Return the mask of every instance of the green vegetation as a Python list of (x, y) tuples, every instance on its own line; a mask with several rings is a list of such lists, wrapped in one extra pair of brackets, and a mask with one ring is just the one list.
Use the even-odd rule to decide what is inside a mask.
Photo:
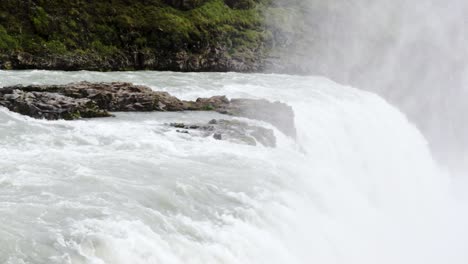
[(204, 111), (210, 111), (215, 110), (215, 107), (210, 104), (203, 106), (202, 109)]
[[(268, 4), (268, 0), (120, 0), (2, 0), (0, 7), (0, 68), (5, 68), (5, 61), (10, 60), (16, 68), (61, 68), (66, 69), (117, 70), (139, 69), (176, 70), (231, 70), (228, 60), (239, 60), (248, 66), (256, 60), (267, 55), (272, 33), (265, 27), (263, 11)], [(16, 60), (18, 54), (30, 54)], [(225, 65), (215, 64), (218, 60), (224, 61)]]
[(5, 28), (1, 25), (0, 26), (0, 50), (13, 50), (18, 48), (18, 40), (8, 34)]

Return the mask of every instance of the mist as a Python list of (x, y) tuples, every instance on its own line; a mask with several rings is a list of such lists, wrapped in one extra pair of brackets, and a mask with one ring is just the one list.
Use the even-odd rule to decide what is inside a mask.
[(358, 0), (338, 1), (308, 0), (304, 1), (277, 0), (272, 12), (279, 8), (289, 10), (287, 16), (279, 23), (270, 15), (271, 27), (277, 27), (274, 57), (279, 58), (281, 62), (272, 64), (272, 70), (281, 70), (301, 74), (322, 75), (344, 84), (375, 92), (400, 109), (423, 132), (437, 160), (456, 174), (462, 174), (467, 170), (468, 156), (468, 127), (465, 115), (468, 109), (466, 84), (467, 80), (468, 45), (466, 24), (468, 5), (467, 1), (418, 0), (414, 1), (392, 0)]

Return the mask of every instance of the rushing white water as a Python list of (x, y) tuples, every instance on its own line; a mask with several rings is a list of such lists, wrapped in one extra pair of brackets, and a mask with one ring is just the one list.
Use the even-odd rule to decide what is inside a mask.
[(468, 230), (464, 208), (453, 194), (451, 178), (437, 167), (422, 135), (400, 112), (375, 95), (339, 85), (323, 78), (251, 74), (131, 72), (114, 73), (22, 71), (0, 72), (0, 85), (40, 83), (66, 83), (74, 81), (128, 81), (149, 86), (187, 99), (222, 94), (232, 97), (264, 98), (288, 102), (295, 110), (298, 139), (294, 141), (275, 130), (278, 141), (278, 148), (254, 147), (206, 138), (192, 138), (169, 129), (164, 123), (188, 120), (207, 120), (221, 115), (210, 113), (119, 113), (116, 118), (73, 121), (37, 121), (0, 108), (0, 263), (340, 263), (438, 263), (468, 263)]
[(269, 22), (284, 31), (277, 39), (287, 39), (277, 44), (286, 48), (278, 54), (286, 63), (273, 64), (280, 69), (290, 63), (293, 72), (301, 71), (310, 74), (326, 76), (341, 83), (348, 84), (377, 93), (406, 114), (411, 122), (415, 123), (428, 140), (435, 157), (462, 180), (468, 175), (468, 121), (466, 117), (468, 92), (468, 31), (466, 15), (468, 11), (468, 0), (321, 0), (272, 0), (276, 5), (290, 7), (283, 10), (284, 19), (278, 19), (276, 11), (266, 17)]

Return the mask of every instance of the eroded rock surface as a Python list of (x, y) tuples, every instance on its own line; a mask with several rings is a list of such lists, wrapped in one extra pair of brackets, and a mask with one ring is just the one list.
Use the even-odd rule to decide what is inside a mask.
[(155, 91), (148, 87), (124, 82), (98, 83), (81, 82), (62, 85), (47, 85), (13, 86), (0, 88), (0, 105), (5, 107), (12, 111), (35, 118), (52, 120), (61, 119), (71, 120), (81, 118), (104, 117), (111, 116), (110, 112), (122, 111), (126, 112), (159, 111), (215, 111), (225, 114), (259, 120), (271, 123), (288, 136), (295, 137), (294, 114), (291, 107), (283, 103), (264, 100), (246, 99), (229, 99), (225, 96), (215, 96), (208, 98), (199, 98), (194, 101), (181, 100), (164, 91)]
[(194, 136), (211, 137), (218, 140), (224, 140), (242, 144), (255, 146), (258, 144), (268, 147), (276, 147), (276, 139), (273, 130), (258, 126), (248, 124), (248, 123), (237, 120), (214, 119), (205, 124), (199, 123), (188, 124), (184, 123), (174, 123), (168, 124), (172, 127), (177, 128), (177, 132), (181, 133), (190, 134)]
[(93, 117), (105, 117), (112, 116), (105, 110), (100, 109), (94, 101), (85, 98), (75, 99), (72, 100), (68, 97), (60, 94), (47, 92), (30, 92), (14, 89), (9, 91), (1, 91), (2, 97), (0, 101), (0, 105), (7, 107), (10, 110), (22, 114), (38, 118), (53, 119), (63, 119), (70, 120), (82, 117), (90, 118)]

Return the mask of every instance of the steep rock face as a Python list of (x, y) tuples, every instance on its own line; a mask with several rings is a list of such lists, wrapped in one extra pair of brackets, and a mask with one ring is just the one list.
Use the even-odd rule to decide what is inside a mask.
[[(215, 96), (208, 98), (199, 98), (194, 101), (181, 100), (166, 92), (155, 91), (148, 87), (124, 82), (98, 83), (81, 82), (64, 85), (47, 85), (13, 86), (0, 88), (0, 105), (12, 111), (35, 118), (39, 118), (51, 120), (62, 119), (73, 119), (111, 116), (110, 112), (124, 111), (129, 112), (156, 111), (215, 111), (225, 114), (259, 120), (271, 123), (288, 136), (295, 137), (294, 114), (291, 107), (281, 102), (270, 102), (266, 100), (242, 99), (229, 99), (224, 96)], [(227, 123), (220, 122), (219, 126)]]
[(0, 6), (0, 69), (95, 70), (99, 71), (118, 70), (160, 70), (183, 71), (229, 71), (248, 72), (261, 71), (263, 67), (263, 60), (268, 54), (270, 34), (264, 25), (263, 9), (267, 0), (249, 0), (250, 5), (240, 5), (242, 1), (206, 0), (143, 0), (129, 1), (125, 0), (103, 1), (65, 1), (61, 0), (33, 1), (3, 0)]
[(116, 71), (121, 70), (145, 70), (143, 69), (189, 72), (225, 72), (229, 71), (242, 72), (259, 72), (264, 68), (264, 64), (260, 54), (256, 54), (255, 51), (247, 50), (243, 53), (231, 55), (227, 47), (220, 43), (215, 43), (213, 47), (208, 47), (198, 50), (196, 54), (185, 51), (170, 52), (164, 51), (136, 51), (131, 54), (126, 54), (120, 53), (113, 57), (103, 57), (97, 53), (91, 52), (84, 54), (47, 54), (39, 56), (26, 52), (15, 52), (10, 55), (0, 55), (0, 69), (33, 69), (64, 70), (69, 71), (86, 69), (95, 71), (112, 70)]

